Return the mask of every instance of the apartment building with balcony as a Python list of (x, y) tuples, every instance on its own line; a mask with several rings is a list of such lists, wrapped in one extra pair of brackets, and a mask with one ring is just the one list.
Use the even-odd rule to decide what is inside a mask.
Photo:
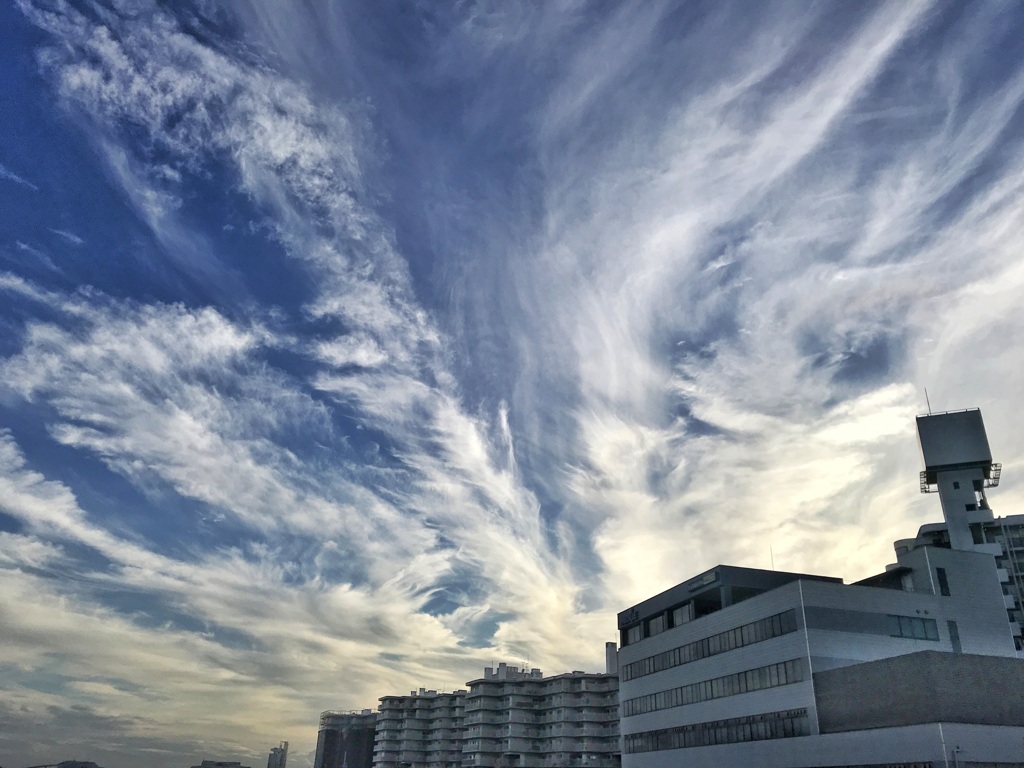
[[(602, 673), (571, 672), (544, 678), (539, 669), (523, 670), (500, 663), (497, 669), (485, 668), (483, 677), (469, 682), (466, 700), (466, 728), (463, 765), (474, 768), (503, 768), (510, 765), (525, 768), (565, 767), (616, 768), (620, 763), (618, 719), (618, 678), (613, 667)], [(614, 665), (615, 654), (613, 645), (608, 660)]]
[(385, 696), (381, 698), (377, 714), (373, 761), (374, 768), (460, 768), (463, 764), (464, 714), (466, 691), (461, 689), (447, 694), (421, 688), (405, 696)]

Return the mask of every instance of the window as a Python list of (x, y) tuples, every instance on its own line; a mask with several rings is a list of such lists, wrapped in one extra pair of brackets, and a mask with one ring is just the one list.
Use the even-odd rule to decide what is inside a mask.
[[(722, 653), (741, 647), (797, 631), (796, 613), (793, 609), (782, 613), (687, 644), (623, 666), (620, 671), (622, 680), (629, 680)], [(640, 624), (625, 631), (625, 644), (630, 644), (640, 639), (640, 635), (633, 639), (631, 633), (639, 630)]]
[(623, 716), (628, 717), (730, 696), (804, 681), (804, 666), (801, 658), (787, 661), (728, 675), (622, 701)]
[(792, 710), (760, 714), (625, 735), (623, 740), (626, 754), (630, 754), (750, 741), (809, 735), (809, 725), (806, 709)]
[(673, 626), (679, 626), (692, 620), (694, 616), (693, 604), (691, 602), (673, 609), (671, 613)]
[(953, 489), (958, 490), (960, 489), (960, 485), (959, 481), (954, 481), (952, 485)]
[(890, 634), (894, 637), (934, 641), (938, 641), (937, 621), (918, 617), (888, 615)]
[(665, 614), (660, 614), (648, 620), (648, 637), (662, 633), (666, 628)]
[(632, 644), (638, 642), (642, 639), (642, 625), (638, 624), (626, 630), (626, 644)]
[(943, 568), (936, 568), (936, 574), (939, 585), (941, 596), (950, 596), (950, 590), (948, 582), (946, 570)]
[(947, 625), (953, 652), (956, 653), (962, 653), (962, 648), (957, 623), (951, 620), (947, 621)]

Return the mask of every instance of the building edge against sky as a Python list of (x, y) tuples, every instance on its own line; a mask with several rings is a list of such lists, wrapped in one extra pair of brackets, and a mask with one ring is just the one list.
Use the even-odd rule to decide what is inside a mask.
[(920, 474), (921, 493), (938, 493), (944, 522), (922, 525), (916, 538), (899, 540), (894, 543), (897, 555), (927, 546), (985, 553), (994, 556), (1016, 649), (1024, 652), (1024, 612), (1024, 514), (995, 518), (985, 491), (1000, 484), (1002, 466), (993, 460), (980, 410), (969, 409), (918, 416), (917, 425), (925, 468)]
[(921, 416), (917, 422), (926, 466), (921, 487), (939, 491), (946, 523), (923, 527), (917, 539), (896, 542), (897, 562), (878, 575), (847, 586), (840, 579), (720, 565), (618, 614), (622, 768), (725, 768), (754, 765), (768, 768), (994, 766), (1024, 768), (1024, 660), (1019, 658), (1019, 582), (1005, 564), (1014, 559), (1020, 532), (993, 518), (983, 491), (998, 482), (1000, 467), (993, 462), (978, 410)]
[[(921, 491), (938, 493), (945, 521), (922, 526), (916, 538), (895, 541), (896, 560), (883, 572), (849, 585), (839, 578), (719, 565), (618, 614), (621, 651), (608, 643), (604, 675), (575, 672), (550, 677), (502, 664), (452, 694), (423, 690), (381, 698), (380, 713), (323, 713), (315, 768), (341, 768), (346, 764), (326, 760), (325, 717), (357, 718), (371, 748), (347, 759), (348, 768), (451, 768), (469, 766), (621, 765), (627, 768), (726, 768), (757, 764), (772, 768), (932, 768), (954, 766), (1024, 768), (1024, 661), (1021, 657), (1021, 602), (1024, 568), (1024, 515), (994, 518), (985, 492), (999, 483), (1001, 467), (993, 461), (979, 410), (973, 409), (917, 417), (925, 468), (920, 478)], [(590, 696), (581, 715), (572, 696)]]

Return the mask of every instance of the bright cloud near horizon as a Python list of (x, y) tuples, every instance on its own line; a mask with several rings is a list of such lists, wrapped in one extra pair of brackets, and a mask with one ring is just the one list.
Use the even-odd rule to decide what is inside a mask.
[(16, 0), (1, 6), (0, 163), (0, 764), (17, 766), (88, 758), (107, 768), (182, 768), (207, 757), (257, 765), (280, 739), (292, 742), (289, 764), (310, 765), (320, 710), (375, 707), (378, 697), (422, 687), (456, 689), (495, 660), (559, 671), (601, 668), (618, 611), (719, 563), (865, 578), (893, 559), (892, 542), (941, 517), (936, 500), (918, 494), (914, 414), (934, 410), (981, 406), (1005, 482), (991, 497), (997, 514), (1020, 513), (1024, 499), (1024, 433), (1016, 406), (1024, 381), (1024, 12), (1019, 3), (488, 2)]

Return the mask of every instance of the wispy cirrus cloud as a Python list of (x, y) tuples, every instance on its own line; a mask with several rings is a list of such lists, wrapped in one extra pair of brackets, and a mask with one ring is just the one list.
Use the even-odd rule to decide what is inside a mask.
[[(201, 701), (194, 721), (209, 750), (244, 750), (257, 739), (310, 745), (318, 708), (366, 706), (383, 693), (462, 682), (495, 657), (560, 669), (596, 666), (616, 610), (721, 561), (863, 577), (890, 558), (890, 543), (936, 513), (915, 497), (917, 462), (911, 424), (926, 385), (943, 407), (978, 405), (998, 415), (1019, 387), (1019, 297), (1022, 69), (985, 54), (1020, 31), (1005, 5), (955, 8), (924, 2), (817, 9), (801, 5), (684, 4), (415, 7), (397, 16), (355, 3), (303, 11), (256, 0), (226, 7), (21, 2), (19, 8), (51, 40), (38, 51), (40, 71), (161, 253), (129, 247), (159, 280), (87, 287), (95, 275), (71, 264), (58, 286), (0, 274), (11, 303), (0, 402), (20, 413), (0, 439), (0, 508), (16, 529), (0, 536), (8, 615), (22, 602), (50, 608), (18, 618), (9, 700), (58, 728), (70, 715), (48, 691), (56, 683), (95, 727), (132, 733), (123, 749), (175, 750), (181, 738), (166, 716)], [(990, 415), (990, 434), (1009, 471), (1024, 453), (1019, 438)], [(85, 229), (62, 213), (60, 237)], [(1019, 495), (1008, 470), (1004, 499)]]
[(0, 163), (0, 178), (28, 188), (38, 193), (39, 188), (34, 184), (11, 170)]
[(60, 237), (65, 241), (73, 245), (80, 246), (85, 244), (85, 240), (73, 232), (62, 229), (55, 229), (51, 228), (50, 231)]

